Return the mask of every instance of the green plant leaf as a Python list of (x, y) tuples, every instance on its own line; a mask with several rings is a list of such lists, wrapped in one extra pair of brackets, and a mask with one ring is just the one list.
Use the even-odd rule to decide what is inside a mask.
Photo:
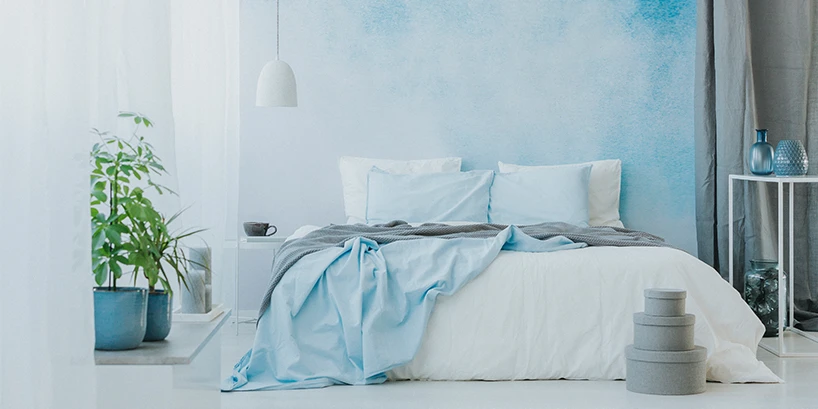
[(121, 244), (121, 234), (114, 230), (110, 228), (105, 228), (107, 229), (104, 229), (105, 236), (109, 240), (115, 245), (117, 245), (117, 246)]
[(126, 225), (122, 224), (113, 224), (109, 226), (109, 229), (121, 234), (128, 234), (130, 231), (128, 227)]
[(108, 263), (98, 264), (98, 266), (92, 270), (95, 277), (95, 281), (98, 286), (102, 286), (105, 282), (107, 278), (108, 272)]
[(99, 190), (92, 190), (91, 195), (101, 202), (107, 202), (108, 198), (107, 196), (103, 191)]
[(114, 261), (115, 260), (110, 260), (108, 264), (110, 271), (114, 273), (114, 277), (117, 279), (121, 278), (122, 274), (122, 270), (118, 262)]
[(100, 229), (99, 229), (92, 234), (92, 248), (95, 249), (101, 248), (105, 242), (105, 236), (102, 230)]
[(123, 117), (121, 118), (127, 117), (131, 117), (135, 116), (135, 114), (131, 112), (121, 111), (118, 115), (118, 117)]
[(136, 116), (135, 118), (134, 116), (134, 121), (136, 124), (140, 124), (142, 122), (142, 118), (138, 116)]

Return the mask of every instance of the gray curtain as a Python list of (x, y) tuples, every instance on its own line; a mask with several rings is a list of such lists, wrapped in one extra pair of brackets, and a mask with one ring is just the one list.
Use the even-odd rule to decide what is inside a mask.
[[(728, 273), (728, 175), (732, 173), (750, 173), (746, 159), (749, 148), (755, 141), (755, 128), (767, 128), (772, 146), (782, 139), (798, 139), (805, 143), (812, 167), (809, 174), (818, 175), (818, 0), (698, 0), (696, 75), (695, 80), (696, 213), (699, 257), (726, 277)], [(775, 185), (737, 182), (734, 186), (734, 271), (737, 289), (743, 288), (743, 274), (752, 258), (777, 258), (777, 189)], [(818, 330), (818, 259), (818, 188), (804, 185), (796, 187), (795, 214), (795, 286), (796, 318), (803, 329)]]

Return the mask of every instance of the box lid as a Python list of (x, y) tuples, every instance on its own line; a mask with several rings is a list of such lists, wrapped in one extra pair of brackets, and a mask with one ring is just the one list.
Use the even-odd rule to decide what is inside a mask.
[(637, 349), (632, 345), (628, 345), (625, 350), (626, 359), (638, 361), (658, 363), (692, 363), (705, 361), (707, 357), (707, 349), (701, 346), (695, 346), (693, 350), (687, 351), (652, 351)]
[(686, 299), (686, 290), (681, 289), (657, 288), (644, 289), (644, 295), (646, 298), (667, 299)]
[(633, 313), (633, 322), (636, 324), (652, 326), (687, 326), (695, 324), (695, 315), (691, 314), (686, 314), (682, 316), (655, 316), (646, 314), (643, 312)]

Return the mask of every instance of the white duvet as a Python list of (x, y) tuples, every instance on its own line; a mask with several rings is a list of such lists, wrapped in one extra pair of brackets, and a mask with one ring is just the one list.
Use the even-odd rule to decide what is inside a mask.
[[(410, 364), (389, 371), (389, 379), (454, 380), (579, 379), (625, 379), (625, 347), (633, 342), (632, 313), (644, 310), (643, 289), (653, 287), (687, 289), (687, 312), (696, 315), (695, 343), (708, 349), (707, 380), (726, 382), (778, 382), (782, 381), (756, 358), (756, 350), (764, 330), (763, 326), (734, 289), (711, 268), (689, 254), (669, 248), (626, 247), (591, 247), (583, 249), (546, 253), (501, 252), (497, 259), (480, 275), (451, 297), (440, 297), (430, 319), (420, 348)], [(315, 228), (311, 226), (299, 229), (293, 237), (302, 236)]]

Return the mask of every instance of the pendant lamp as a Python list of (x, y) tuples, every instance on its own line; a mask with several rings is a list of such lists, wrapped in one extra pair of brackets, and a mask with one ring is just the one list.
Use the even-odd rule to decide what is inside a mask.
[(297, 92), (295, 76), (290, 66), (286, 62), (279, 60), (280, 37), (279, 0), (276, 0), (276, 59), (267, 63), (263, 68), (260, 74), (257, 85), (256, 106), (265, 107), (297, 107)]

